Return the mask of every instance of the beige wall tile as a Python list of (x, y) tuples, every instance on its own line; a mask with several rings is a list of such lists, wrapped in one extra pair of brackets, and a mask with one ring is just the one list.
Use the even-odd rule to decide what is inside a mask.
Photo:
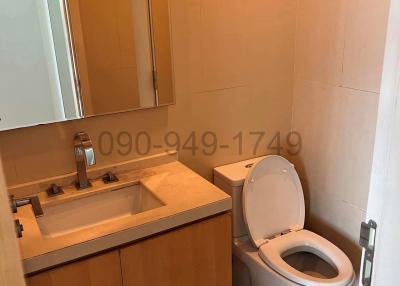
[(296, 77), (308, 80), (334, 85), (339, 85), (341, 80), (342, 65), (345, 31), (346, 4), (349, 0), (336, 0), (332, 1), (318, 0), (299, 0), (298, 15), (296, 37), (296, 59), (295, 63)]
[[(272, 84), (268, 87), (245, 87), (204, 93), (194, 97), (192, 101), (191, 113), (184, 124), (188, 124), (187, 131), (196, 131), (199, 137), (207, 131), (211, 131), (217, 135), (219, 145), (229, 145), (230, 147), (226, 149), (220, 149), (212, 156), (204, 155), (202, 151), (193, 156), (190, 151), (184, 151), (180, 153), (180, 160), (195, 170), (208, 179), (212, 180), (212, 169), (219, 165), (240, 161), (244, 158), (250, 158), (273, 152), (267, 149), (267, 145), (273, 138), (276, 133), (280, 131), (285, 136), (290, 130), (291, 113), (290, 112), (292, 104), (291, 97), (292, 89), (290, 81), (286, 82)], [(261, 144), (254, 154), (254, 148), (257, 138), (255, 135), (250, 135), (250, 132), (260, 132), (266, 132)], [(243, 134), (243, 153), (239, 154), (239, 142), (233, 138), (240, 132)], [(188, 132), (184, 137), (188, 137)], [(288, 112), (283, 115), (282, 112)]]
[(248, 58), (249, 56), (249, 45), (247, 45), (247, 41), (246, 33), (249, 27), (249, 16), (247, 12), (249, 5), (243, 5), (243, 1), (237, 0), (222, 0), (218, 1), (212, 0), (200, 0), (201, 10), (200, 36), (198, 39), (201, 50), (201, 55), (202, 61), (201, 70), (202, 78), (200, 92), (205, 91), (229, 88), (246, 85), (248, 84), (248, 73), (250, 69)]
[(357, 242), (359, 234), (359, 225), (363, 218), (367, 203), (379, 93), (382, 60), (383, 62), (386, 17), (388, 1), (369, 0), (365, 1), (353, 0), (347, 1), (299, 0), (298, 20), (296, 34), (295, 81), (294, 93), (292, 129), (301, 133), (303, 140), (303, 148), (301, 154), (293, 159), (302, 177), (308, 204), (308, 224), (315, 231), (322, 234), (346, 251), (357, 269), (361, 252)]
[[(127, 148), (118, 147), (117, 142), (119, 132), (127, 132), (133, 136), (142, 131), (146, 131), (152, 136), (153, 142), (162, 142), (164, 132), (168, 127), (167, 108), (157, 109), (118, 114), (54, 124), (9, 131), (0, 133), (0, 149), (4, 157), (3, 159), (4, 171), (9, 185), (26, 182), (42, 178), (65, 174), (76, 170), (75, 163), (73, 145), (74, 134), (80, 131), (85, 131), (89, 133), (93, 142), (96, 154), (97, 164), (102, 165), (130, 159), (139, 156), (134, 149), (129, 155), (123, 155)], [(104, 132), (110, 132), (114, 139), (114, 151), (109, 155), (102, 155), (100, 151), (100, 135)], [(103, 138), (105, 152), (109, 150), (108, 137)], [(152, 148), (148, 154), (160, 153), (160, 150)], [(125, 145), (127, 136), (120, 138)]]
[(294, 44), (296, 17), (296, 1), (290, 0), (285, 0), (277, 1), (273, 0), (257, 1), (252, 0), (248, 8), (248, 14), (249, 14), (246, 33), (246, 44), (249, 50), (249, 54), (245, 58), (250, 67), (249, 74), (249, 81), (253, 84), (260, 85), (277, 81), (288, 80), (288, 75), (292, 76), (294, 68)]
[[(169, 109), (169, 128), (181, 132), (183, 141), (195, 130), (200, 141), (203, 132), (212, 131), (218, 136), (219, 144), (232, 146), (228, 149), (220, 149), (212, 156), (203, 155), (202, 150), (193, 156), (190, 150), (180, 151), (180, 160), (208, 179), (212, 180), (212, 169), (216, 166), (267, 153), (266, 142), (277, 129), (286, 134), (290, 129), (293, 75), (295, 19), (296, 1), (288, 0), (276, 2), (272, 0), (264, 1), (233, 2), (227, 1), (172, 1), (174, 40), (175, 72), (177, 76), (177, 104)], [(249, 131), (267, 131), (266, 138), (256, 155), (253, 154), (252, 144), (255, 140), (254, 136), (249, 136)], [(237, 143), (232, 139), (240, 130), (244, 133), (245, 148), (242, 155), (239, 154)], [(234, 61), (226, 64), (227, 48), (235, 57)], [(245, 46), (231, 41), (232, 37), (244, 42)], [(245, 54), (241, 53), (243, 49), (247, 50)], [(210, 48), (208, 52), (203, 51)]]
[(343, 0), (328, 1), (314, 0), (299, 0), (298, 16), (296, 35), (296, 55), (295, 66), (297, 78), (338, 86), (342, 86), (366, 91), (379, 92), (382, 69), (389, 1), (370, 0), (366, 1), (356, 0), (347, 1)]
[(383, 61), (383, 53), (385, 46), (386, 30), (388, 15), (389, 0), (353, 0), (348, 2), (345, 46), (343, 68), (343, 86), (368, 91), (379, 92), (381, 80)]
[(366, 209), (368, 194), (369, 182), (375, 134), (376, 119), (379, 96), (374, 93), (362, 92), (344, 88), (333, 87), (312, 82), (296, 81), (294, 105), (293, 129), (302, 134), (304, 148), (297, 160), (303, 177), (316, 188), (315, 192), (328, 192), (342, 200), (355, 205), (362, 209)]
[(294, 44), (294, 33), (296, 4), (294, 0), (276, 1), (251, 1), (247, 2), (226, 0), (222, 1), (198, 0), (186, 4), (181, 1), (172, 1), (174, 20), (176, 27), (182, 34), (174, 33), (178, 37), (187, 36), (186, 41), (178, 40), (175, 44), (180, 52), (186, 53), (185, 68), (186, 76), (189, 76), (191, 91), (195, 93), (246, 86), (265, 80), (265, 75), (269, 76), (272, 83), (273, 77), (286, 78), (293, 72)]

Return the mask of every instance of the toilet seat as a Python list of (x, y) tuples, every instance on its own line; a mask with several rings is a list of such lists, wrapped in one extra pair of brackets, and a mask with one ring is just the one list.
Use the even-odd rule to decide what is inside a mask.
[[(306, 230), (299, 231), (290, 233), (276, 238), (261, 246), (259, 250), (259, 255), (266, 264), (281, 275), (294, 282), (306, 286), (317, 286), (321, 285), (330, 286), (340, 286), (349, 285), (354, 279), (354, 273), (352, 265), (347, 256), (337, 247), (329, 241), (314, 233)], [(283, 260), (282, 255), (289, 255), (303, 251), (312, 253), (320, 257), (337, 270), (338, 275), (331, 279), (322, 279), (307, 275), (293, 268)]]
[[(306, 286), (348, 286), (354, 281), (355, 277), (352, 265), (347, 256), (337, 247), (327, 240), (310, 231), (304, 230), (305, 210), (304, 195), (300, 180), (294, 166), (283, 157), (273, 155), (265, 157), (251, 168), (246, 178), (243, 189), (243, 215), (250, 239), (253, 245), (259, 249), (259, 255), (266, 265), (286, 279), (295, 283)], [(289, 255), (299, 252), (309, 252), (319, 257), (337, 270), (338, 275), (331, 279), (324, 279), (310, 276), (295, 269), (285, 262), (281, 255)]]

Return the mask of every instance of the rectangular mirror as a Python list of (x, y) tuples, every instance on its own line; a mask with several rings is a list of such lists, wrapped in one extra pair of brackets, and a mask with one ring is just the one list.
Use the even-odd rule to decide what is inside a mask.
[(16, 2), (12, 0), (5, 0), (0, 3), (0, 76), (1, 80), (0, 95), (0, 130), (4, 130), (34, 125), (160, 106), (174, 104), (174, 91), (170, 26), (169, 0), (21, 0)]

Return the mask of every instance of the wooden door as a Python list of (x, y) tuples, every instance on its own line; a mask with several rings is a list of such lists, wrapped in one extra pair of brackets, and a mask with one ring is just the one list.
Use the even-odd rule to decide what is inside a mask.
[(122, 282), (119, 251), (114, 251), (108, 253), (70, 264), (27, 278), (27, 285), (30, 286), (122, 286)]
[(121, 250), (121, 261), (124, 286), (205, 286), (231, 286), (231, 220), (230, 215), (226, 214), (214, 218), (191, 225), (144, 241)]

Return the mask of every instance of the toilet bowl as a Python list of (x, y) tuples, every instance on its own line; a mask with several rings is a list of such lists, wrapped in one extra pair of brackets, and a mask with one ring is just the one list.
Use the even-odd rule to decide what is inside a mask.
[(304, 229), (305, 208), (303, 190), (297, 173), (293, 165), (283, 157), (277, 156), (268, 156), (216, 168), (214, 172), (214, 183), (233, 197), (233, 239), (234, 271), (233, 284), (239, 286), (279, 286), (294, 285), (315, 286), (319, 285), (340, 286), (354, 285), (355, 280), (355, 274), (351, 263), (347, 256), (336, 246), (322, 237), (310, 231)]

